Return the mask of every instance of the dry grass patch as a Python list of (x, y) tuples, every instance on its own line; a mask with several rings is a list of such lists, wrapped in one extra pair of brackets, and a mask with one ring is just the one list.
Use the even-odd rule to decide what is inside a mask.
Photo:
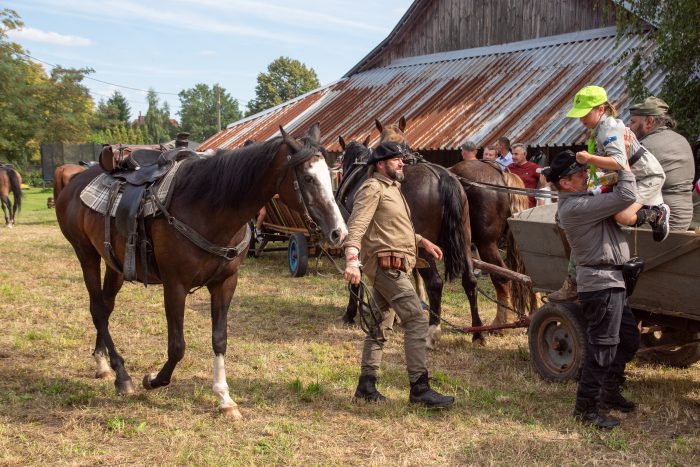
[[(133, 397), (117, 397), (112, 382), (93, 379), (94, 331), (87, 308), (87, 298), (77, 261), (45, 206), (46, 194), (32, 190), (13, 230), (0, 229), (0, 326), (0, 446), (0, 464), (178, 464), (239, 465), (302, 464), (345, 465), (571, 464), (700, 465), (700, 367), (681, 370), (632, 364), (627, 393), (641, 404), (640, 412), (623, 416), (623, 426), (609, 433), (599, 433), (576, 424), (571, 417), (576, 384), (552, 385), (539, 379), (529, 361), (526, 336), (522, 333), (490, 338), (486, 347), (472, 345), (470, 337), (447, 332), (438, 349), (428, 355), (436, 387), (457, 396), (455, 409), (436, 413), (409, 406), (400, 327), (391, 337), (380, 379), (380, 388), (391, 401), (381, 406), (349, 403), (356, 382), (362, 332), (339, 321), (346, 302), (345, 287), (326, 260), (320, 263), (319, 274), (295, 280), (288, 276), (284, 253), (245, 260), (230, 316), (227, 374), (233, 397), (240, 405), (245, 420), (238, 423), (217, 416), (217, 401), (211, 390), (212, 367), (208, 295), (200, 290), (188, 298), (185, 325), (187, 352), (169, 387), (149, 393), (139, 388)], [(126, 284), (119, 296), (111, 324), (113, 336), (136, 383), (144, 374), (161, 368), (166, 356), (166, 329), (160, 288)], [(444, 304), (446, 317), (464, 325), (469, 323), (467, 302), (458, 284), (449, 284)], [(493, 318), (494, 307), (482, 302), (485, 321)]]

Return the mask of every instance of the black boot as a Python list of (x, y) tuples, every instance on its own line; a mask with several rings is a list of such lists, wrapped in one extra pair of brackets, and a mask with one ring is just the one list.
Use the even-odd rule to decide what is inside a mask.
[(599, 404), (599, 408), (604, 411), (615, 410), (625, 413), (633, 412), (636, 408), (636, 404), (622, 396), (621, 391), (622, 385), (624, 381), (624, 377), (620, 378), (612, 378), (604, 383), (601, 392), (601, 399)]
[(454, 402), (454, 397), (443, 395), (431, 389), (428, 380), (428, 373), (424, 372), (415, 382), (411, 383), (410, 392), (410, 402), (424, 404), (427, 408), (436, 409), (440, 409), (450, 407)]
[(620, 424), (620, 421), (616, 418), (601, 414), (597, 411), (597, 404), (595, 400), (587, 399), (582, 399), (577, 397), (576, 403), (573, 415), (576, 420), (584, 424), (593, 426), (598, 429), (611, 429)]
[(378, 392), (375, 385), (377, 380), (376, 376), (368, 375), (361, 375), (355, 393), (353, 397), (353, 401), (363, 400), (369, 402), (381, 402), (386, 401), (386, 397)]

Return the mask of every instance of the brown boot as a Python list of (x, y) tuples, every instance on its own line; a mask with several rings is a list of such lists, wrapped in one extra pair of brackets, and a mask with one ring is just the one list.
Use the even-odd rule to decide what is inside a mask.
[(562, 286), (559, 290), (551, 293), (547, 296), (550, 301), (561, 302), (569, 301), (573, 301), (577, 299), (577, 286), (575, 281), (568, 275)]

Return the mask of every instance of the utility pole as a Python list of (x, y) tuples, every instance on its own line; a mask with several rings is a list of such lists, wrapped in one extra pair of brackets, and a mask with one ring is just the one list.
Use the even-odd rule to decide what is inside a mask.
[(217, 85), (217, 122), (218, 132), (222, 131), (221, 130), (221, 110), (220, 93), (220, 89)]

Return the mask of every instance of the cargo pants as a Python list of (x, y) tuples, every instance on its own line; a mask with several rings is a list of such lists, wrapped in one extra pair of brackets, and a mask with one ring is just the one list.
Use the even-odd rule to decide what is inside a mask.
[(624, 380), (624, 372), (626, 364), (633, 358), (640, 344), (640, 335), (634, 315), (626, 302), (626, 292), (624, 288), (611, 288), (592, 292), (579, 292), (578, 296), (582, 306), (582, 310), (587, 320), (587, 351), (577, 391), (577, 399), (585, 399), (598, 402), (600, 391), (606, 382), (620, 382)]
[(415, 382), (423, 373), (427, 372), (426, 359), (426, 341), (428, 329), (428, 320), (423, 310), (418, 296), (406, 272), (395, 269), (384, 269), (378, 268), (376, 274), (373, 286), (373, 298), (383, 318), (380, 329), (373, 329), (372, 333), (377, 337), (366, 336), (363, 345), (361, 361), (361, 375), (367, 375), (376, 376), (381, 363), (387, 330), (393, 320), (393, 315), (389, 309), (393, 309), (399, 317), (404, 331), (404, 348), (407, 371), (410, 382)]

